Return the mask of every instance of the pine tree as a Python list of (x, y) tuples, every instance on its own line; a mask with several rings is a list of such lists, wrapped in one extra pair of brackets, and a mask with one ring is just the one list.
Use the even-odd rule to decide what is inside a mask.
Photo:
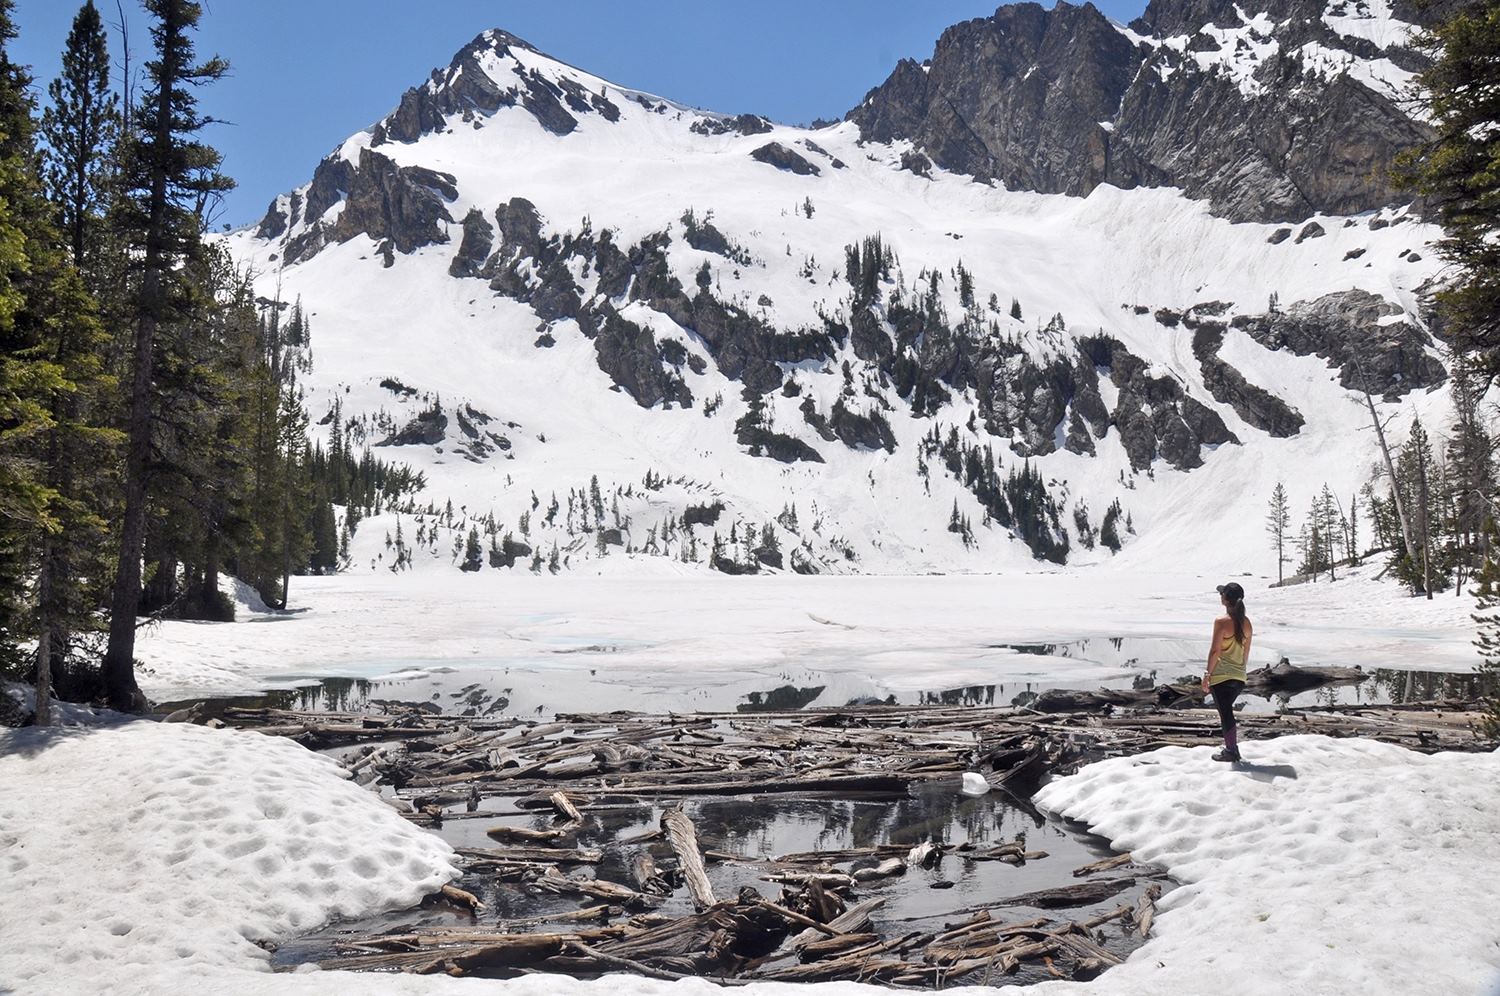
[(1409, 555), (1398, 556), (1394, 562), (1394, 572), (1412, 587), (1413, 593), (1432, 597), (1434, 584), (1439, 580), (1433, 560), (1433, 527), (1440, 524), (1435, 513), (1432, 487), (1433, 455), (1429, 437), (1419, 419), (1414, 418), (1407, 443), (1403, 447), (1397, 461), (1398, 485), (1406, 496), (1406, 506), (1414, 511), (1413, 549)]
[(1278, 482), (1274, 489), (1270, 500), (1267, 521), (1267, 530), (1277, 555), (1278, 571), (1278, 583), (1284, 582), (1284, 567), (1288, 560), (1285, 551), (1290, 523), (1289, 501), (1283, 484)]
[(28, 634), (35, 641), (34, 662), (38, 690), (36, 722), (48, 723), (53, 673), (67, 662), (74, 632), (93, 625), (88, 580), (100, 576), (96, 557), (105, 546), (101, 507), (112, 434), (96, 425), (100, 398), (108, 384), (103, 372), (104, 337), (93, 304), (60, 233), (53, 227), (54, 209), (46, 200), (36, 148), (29, 74), (9, 60), (10, 43), (15, 37), (9, 0), (0, 1), (0, 664), (17, 662), (17, 643)]
[(1454, 419), (1447, 451), (1448, 463), (1451, 469), (1451, 499), (1453, 507), (1453, 532), (1463, 563), (1476, 568), (1486, 555), (1482, 545), (1488, 535), (1486, 526), (1491, 518), (1489, 499), (1496, 489), (1496, 470), (1494, 460), (1494, 444), (1481, 413), (1481, 405), (1484, 388), (1483, 379), (1461, 353), (1452, 362), (1450, 387), (1454, 408)]
[(1324, 509), (1321, 501), (1315, 497), (1312, 502), (1303, 524), (1299, 539), (1298, 546), (1302, 553), (1302, 559), (1298, 569), (1299, 574), (1310, 575), (1315, 582), (1319, 574), (1328, 569), (1327, 556), (1327, 549), (1323, 533), (1324, 521)]
[(480, 542), (477, 528), (470, 527), (465, 544), (464, 559), (460, 569), (466, 572), (478, 572), (483, 565), (483, 552)]
[[(1472, 593), (1476, 596), (1478, 611), (1472, 617), (1477, 627), (1476, 647), (1482, 660), (1479, 672), (1500, 688), (1500, 549), (1496, 543), (1497, 536), (1494, 522), (1487, 523), (1483, 546), (1489, 552), (1474, 577), (1477, 586)], [(1500, 737), (1500, 691), (1483, 698), (1484, 713), (1483, 732), (1488, 737)]]
[(62, 59), (62, 73), (48, 88), (50, 105), (43, 113), (40, 132), (46, 148), (45, 175), (49, 196), (58, 212), (60, 226), (68, 238), (75, 265), (85, 272), (92, 271), (89, 249), (96, 241), (93, 230), (101, 224), (108, 205), (120, 120), (117, 96), (111, 90), (107, 37), (94, 0), (86, 0), (73, 21)]
[(1320, 530), (1325, 548), (1324, 556), (1331, 581), (1336, 581), (1336, 564), (1338, 559), (1335, 547), (1336, 543), (1343, 535), (1340, 508), (1329, 486), (1325, 483), (1317, 501), (1320, 521)]
[(1010, 317), (1018, 321), (1022, 319), (1022, 310), (1018, 298), (1013, 298), (1010, 309)]
[(1357, 496), (1351, 496), (1348, 515), (1346, 520), (1348, 524), (1348, 532), (1347, 547), (1351, 566), (1359, 566), (1361, 561), (1359, 550), (1359, 517)]
[(135, 619), (141, 595), (141, 560), (145, 538), (153, 404), (153, 371), (158, 331), (187, 297), (179, 285), (187, 269), (181, 264), (201, 254), (202, 211), (208, 202), (232, 184), (218, 172), (220, 154), (193, 137), (205, 124), (196, 109), (195, 88), (223, 77), (228, 65), (216, 58), (196, 63), (191, 35), (202, 13), (199, 4), (188, 0), (142, 0), (156, 21), (151, 30), (157, 58), (147, 65), (147, 91), (134, 116), (138, 133), (126, 135), (123, 174), (122, 224), (130, 236), (139, 269), (137, 288), (131, 306), (135, 338), (129, 359), (127, 442), (118, 563), (111, 600), (110, 637), (105, 660), (105, 678), (110, 702), (115, 708), (134, 711), (145, 706), (134, 676)]
[(1417, 35), (1417, 44), (1431, 60), (1416, 78), (1435, 137), (1405, 154), (1399, 161), (1405, 183), (1421, 195), (1445, 230), (1437, 251), (1450, 265), (1436, 297), (1449, 344), (1479, 371), (1491, 377), (1500, 372), (1500, 168), (1500, 131), (1493, 126), (1500, 118), (1500, 88), (1495, 67), (1500, 59), (1500, 6), (1492, 1), (1448, 6), (1449, 17)]

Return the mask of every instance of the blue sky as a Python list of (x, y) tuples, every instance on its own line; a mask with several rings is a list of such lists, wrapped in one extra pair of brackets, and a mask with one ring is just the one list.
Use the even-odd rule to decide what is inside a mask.
[[(206, 137), (225, 154), (225, 169), (240, 185), (226, 200), (220, 220), (237, 225), (255, 221), (275, 194), (306, 182), (318, 160), (348, 135), (373, 123), (394, 107), (402, 92), (450, 60), (459, 47), (486, 28), (503, 27), (555, 56), (604, 77), (687, 103), (726, 112), (757, 112), (787, 123), (841, 117), (903, 57), (926, 58), (945, 26), (994, 12), (995, 0), (761, 0), (755, 4), (713, 0), (531, 0), (527, 3), (463, 0), (207, 0), (198, 41), (200, 55), (216, 53), (230, 60), (234, 76), (201, 94), (203, 111), (228, 123), (211, 127)], [(67, 31), (82, 0), (17, 0), (14, 60), (33, 66), (40, 92), (55, 75)], [(149, 40), (137, 0), (122, 0), (131, 28), (132, 61), (137, 68), (148, 55)], [(1108, 0), (1097, 5), (1109, 16), (1127, 22), (1144, 8), (1144, 0)], [(107, 23), (118, 21), (115, 0), (95, 0)], [(121, 60), (117, 35), (113, 49), (117, 72)]]

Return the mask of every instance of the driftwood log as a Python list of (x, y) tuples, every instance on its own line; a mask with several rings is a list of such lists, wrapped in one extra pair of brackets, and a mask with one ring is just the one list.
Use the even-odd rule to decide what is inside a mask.
[[(666, 808), (653, 829), (610, 838), (611, 812), (637, 814), (654, 800), (760, 797), (898, 799), (919, 782), (947, 782), (955, 793), (964, 772), (980, 772), (998, 795), (1040, 821), (1027, 799), (1045, 780), (1095, 760), (1170, 746), (1217, 744), (1218, 716), (1198, 706), (1201, 689), (1168, 685), (1140, 691), (1046, 692), (1030, 708), (878, 705), (825, 710), (681, 715), (562, 714), (547, 722), (444, 716), (408, 707), (383, 715), (227, 709), (226, 722), (317, 747), (347, 747), (343, 762), (357, 782), (394, 788), (384, 796), (406, 819), (425, 827), (479, 818), (491, 846), (456, 849), (467, 876), (439, 894), (473, 921), (360, 936), (337, 935), (331, 968), (502, 975), (542, 971), (591, 976), (622, 970), (663, 979), (873, 980), (904, 988), (981, 983), (1026, 967), (1029, 975), (1094, 978), (1150, 934), (1162, 886), (1128, 855), (1110, 856), (1060, 874), (1064, 883), (942, 914), (904, 919), (882, 912), (894, 882), (921, 869), (977, 862), (1026, 863), (1047, 857), (1021, 840), (956, 843), (929, 827), (907, 828), (866, 846), (765, 856), (738, 854), (725, 844), (700, 839), (698, 827), (680, 806)], [(1367, 737), (1421, 751), (1494, 749), (1477, 732), (1472, 703), (1437, 702), (1396, 706), (1320, 707), (1240, 716), (1242, 747), (1252, 757), (1256, 741), (1294, 732)], [(1364, 678), (1364, 672), (1278, 666), (1251, 673), (1255, 687), (1281, 691)], [(492, 889), (528, 891), (561, 908), (498, 922), (479, 900)], [(708, 875), (711, 864), (749, 867), (739, 879), (771, 883), (727, 898)], [(671, 898), (685, 894), (696, 911), (685, 916)]]

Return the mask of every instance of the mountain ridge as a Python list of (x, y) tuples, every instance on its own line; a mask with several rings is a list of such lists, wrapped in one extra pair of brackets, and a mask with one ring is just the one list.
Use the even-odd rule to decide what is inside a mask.
[(1016, 188), (1079, 195), (1106, 181), (1117, 186), (1174, 186), (1211, 203), (1215, 211), (1236, 220), (1301, 222), (1315, 213), (1358, 213), (1404, 202), (1387, 177), (1396, 152), (1430, 134), (1402, 108), (1400, 92), (1423, 61), (1408, 45), (1415, 24), (1396, 18), (1384, 0), (1340, 0), (1327, 6), (1306, 0), (1232, 4), (1156, 0), (1128, 29), (1110, 21), (1092, 5), (1060, 4), (1049, 10), (1031, 2), (1003, 6), (991, 17), (962, 22), (945, 30), (926, 65), (905, 60), (848, 115), (869, 137), (883, 141), (910, 140), (945, 168)]
[[(1253, 496), (1224, 490), (1286, 467), (1319, 474), (1347, 493), (1368, 479), (1371, 453), (1354, 446), (1328, 460), (1328, 447), (1359, 429), (1365, 387), (1386, 407), (1441, 412), (1445, 373), (1421, 313), (1432, 231), (1402, 205), (1274, 223), (1238, 219), (1171, 186), (1097, 184), (1078, 196), (1013, 189), (946, 166), (949, 148), (899, 136), (883, 141), (855, 119), (814, 130), (690, 108), (592, 76), (500, 31), (487, 31), (318, 165), (310, 184), (277, 198), (258, 227), (228, 237), (235, 256), (257, 268), (269, 296), (302, 296), (322, 345), (307, 396), (327, 423), (339, 410), (346, 438), (392, 446), (426, 472), (435, 505), (388, 513), (355, 544), (354, 563), (383, 570), (398, 519), (418, 517), (433, 561), (451, 558), (433, 515), (446, 496), (461, 510), (441, 516), (441, 534), (483, 527), (503, 568), (602, 567), (610, 556), (707, 564), (724, 571), (979, 570), (1173, 557), (1172, 533), (1188, 537), (1189, 557), (1212, 559), (1193, 539), (1224, 531), (1200, 504), (1219, 500), (1243, 519), (1230, 533), (1246, 545), (1260, 532)], [(1044, 110), (1060, 79), (1092, 79), (1077, 52), (1141, 50), (1127, 32), (1078, 7), (1056, 15), (1022, 4), (996, 13), (1031, 24), (1042, 44), (1009, 52), (1011, 79), (1060, 52), (1034, 105)], [(894, 132), (911, 106), (887, 82), (878, 109)], [(1087, 25), (1081, 37), (1045, 35), (1071, 17)], [(1224, 86), (1245, 83), (1213, 62)], [(892, 75), (935, 72), (904, 62)], [(1118, 91), (1121, 71), (1094, 95)]]

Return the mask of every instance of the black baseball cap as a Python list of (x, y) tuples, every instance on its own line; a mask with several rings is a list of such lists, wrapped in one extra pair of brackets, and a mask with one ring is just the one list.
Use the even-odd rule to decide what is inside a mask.
[(1243, 588), (1238, 582), (1230, 582), (1223, 585), (1217, 586), (1217, 591), (1224, 597), (1232, 601), (1243, 601), (1245, 592)]

